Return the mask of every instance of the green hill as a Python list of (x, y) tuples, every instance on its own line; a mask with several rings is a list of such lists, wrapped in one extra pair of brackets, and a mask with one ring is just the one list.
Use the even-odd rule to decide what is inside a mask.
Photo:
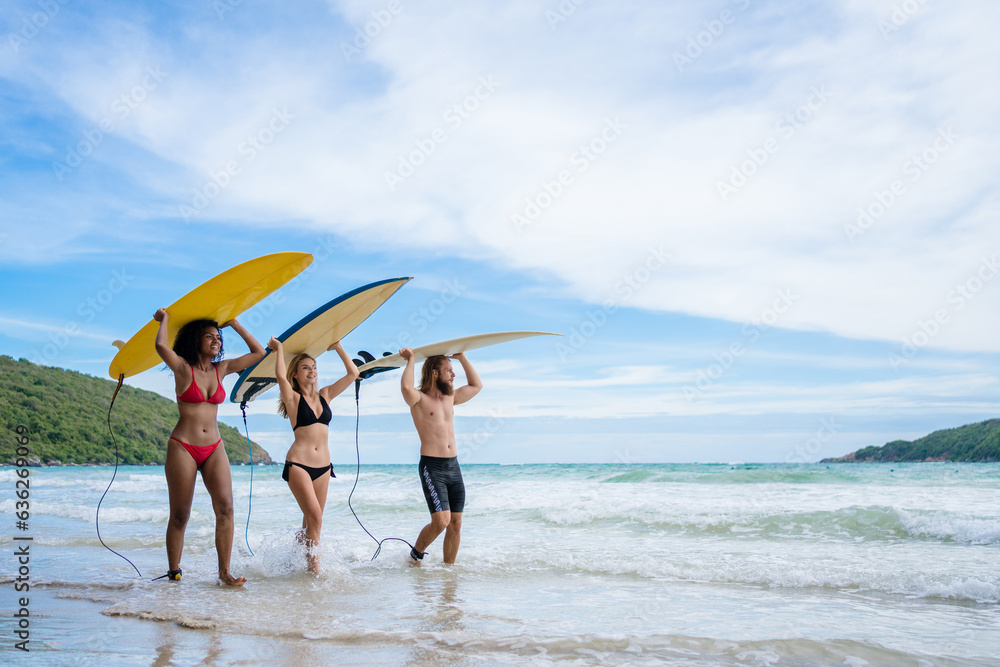
[(842, 457), (825, 459), (820, 462), (898, 462), (909, 461), (930, 462), (935, 461), (946, 462), (991, 462), (1000, 461), (1000, 419), (993, 419), (982, 422), (934, 432), (912, 442), (900, 440), (890, 442), (880, 447), (874, 446), (867, 447)]
[[(58, 462), (64, 464), (113, 464), (115, 448), (108, 431), (107, 415), (110, 401), (116, 386), (115, 382), (59, 368), (35, 365), (23, 359), (14, 361), (11, 357), (0, 355), (0, 417), (3, 423), (3, 434), (0, 438), (0, 464), (12, 463), (15, 457), (17, 425), (27, 426), (32, 458), (43, 464)], [(112, 410), (111, 421), (122, 464), (164, 464), (168, 436), (178, 420), (177, 408), (174, 402), (155, 393), (123, 385)], [(235, 429), (220, 423), (219, 428), (231, 463), (246, 463), (250, 459), (246, 438)], [(272, 463), (269, 455), (257, 443), (252, 443), (254, 463)]]

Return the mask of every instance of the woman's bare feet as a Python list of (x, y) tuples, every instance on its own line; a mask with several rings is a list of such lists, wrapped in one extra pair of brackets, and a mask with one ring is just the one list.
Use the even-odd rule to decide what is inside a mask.
[(234, 577), (228, 573), (221, 573), (220, 571), (219, 580), (226, 585), (236, 587), (241, 587), (247, 582), (247, 578), (242, 576), (240, 577)]

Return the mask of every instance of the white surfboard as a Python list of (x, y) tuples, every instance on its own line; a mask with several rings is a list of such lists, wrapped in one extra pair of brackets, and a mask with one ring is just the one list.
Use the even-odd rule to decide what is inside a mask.
[[(286, 365), (296, 355), (304, 351), (316, 359), (325, 352), (330, 344), (342, 339), (364, 321), (399, 289), (411, 279), (407, 277), (380, 281), (363, 286), (336, 298), (309, 314), (277, 337), (282, 342)], [(274, 361), (271, 357), (272, 352), (269, 348), (263, 359), (243, 372), (230, 393), (230, 400), (235, 403), (250, 402), (276, 384)]]
[[(497, 344), (535, 336), (557, 336), (562, 334), (534, 331), (510, 331), (473, 335), (439, 342), (414, 348), (415, 364), (435, 355), (452, 355)], [(359, 370), (363, 377), (369, 374), (406, 366), (406, 361), (397, 352), (368, 362), (360, 366)]]

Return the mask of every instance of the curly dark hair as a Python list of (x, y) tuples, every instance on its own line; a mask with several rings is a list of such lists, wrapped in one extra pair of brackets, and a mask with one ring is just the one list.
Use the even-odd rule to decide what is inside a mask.
[(217, 356), (212, 359), (213, 363), (223, 359), (224, 351), (221, 329), (216, 321), (207, 319), (199, 319), (185, 324), (177, 333), (172, 349), (190, 365), (195, 365), (199, 360), (199, 352), (201, 345), (201, 338), (205, 329), (210, 327), (214, 328), (219, 332), (220, 340), (220, 348)]

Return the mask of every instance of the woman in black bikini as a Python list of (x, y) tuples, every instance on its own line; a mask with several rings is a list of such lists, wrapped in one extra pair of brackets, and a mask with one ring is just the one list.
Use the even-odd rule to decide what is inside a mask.
[(329, 402), (339, 395), (359, 377), (358, 370), (339, 342), (334, 343), (327, 348), (337, 352), (345, 366), (346, 374), (331, 385), (317, 389), (318, 378), (315, 359), (304, 353), (296, 355), (286, 370), (281, 342), (272, 337), (267, 345), (275, 352), (275, 374), (281, 394), (277, 412), (291, 421), (295, 440), (287, 454), (282, 477), (288, 484), (303, 514), (302, 530), (297, 537), (306, 544), (306, 554), (309, 571), (315, 574), (319, 571), (318, 547), (329, 482), (334, 475), (328, 444), (329, 424), (332, 418)]
[(250, 349), (249, 353), (232, 360), (222, 360), (223, 343), (219, 325), (212, 320), (198, 320), (181, 327), (171, 348), (168, 336), (169, 315), (163, 308), (153, 315), (159, 326), (155, 342), (156, 351), (174, 374), (180, 417), (168, 440), (165, 468), (170, 508), (170, 516), (166, 532), (166, 545), (168, 561), (168, 580), (181, 579), (180, 563), (186, 527), (190, 514), (198, 470), (210, 495), (216, 518), (215, 542), (218, 556), (219, 578), (226, 585), (241, 586), (247, 580), (243, 577), (234, 577), (229, 570), (234, 531), (232, 488), (229, 462), (222, 442), (217, 420), (218, 406), (227, 398), (221, 379), (231, 373), (238, 373), (263, 358), (265, 348), (234, 319), (224, 323), (238, 333)]

